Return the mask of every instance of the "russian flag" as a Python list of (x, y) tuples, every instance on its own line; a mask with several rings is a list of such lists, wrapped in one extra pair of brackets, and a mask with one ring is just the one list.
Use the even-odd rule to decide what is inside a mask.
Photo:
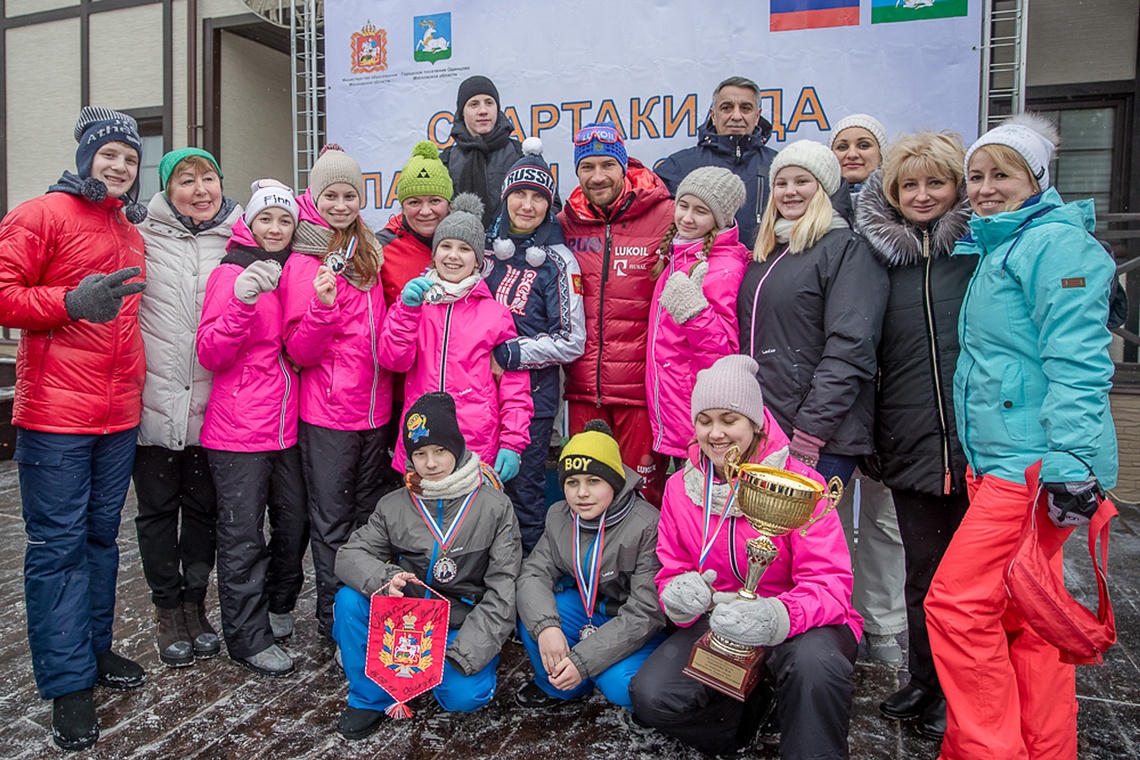
[(859, 0), (770, 0), (770, 31), (783, 31), (846, 26), (857, 26), (859, 22)]

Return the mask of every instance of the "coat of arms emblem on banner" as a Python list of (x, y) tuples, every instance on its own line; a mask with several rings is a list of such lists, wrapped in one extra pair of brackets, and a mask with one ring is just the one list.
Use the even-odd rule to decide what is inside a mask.
[(377, 28), (368, 21), (359, 32), (354, 32), (351, 39), (352, 59), (351, 71), (355, 74), (371, 73), (384, 71), (388, 68), (387, 59), (387, 36), (385, 30)]

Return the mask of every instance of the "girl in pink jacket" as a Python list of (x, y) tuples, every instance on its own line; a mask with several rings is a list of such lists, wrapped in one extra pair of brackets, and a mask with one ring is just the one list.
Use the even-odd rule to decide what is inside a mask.
[[(518, 473), (521, 454), (529, 442), (529, 426), (534, 410), (527, 371), (504, 372), (493, 362), (493, 348), (518, 336), (509, 309), (494, 299), (481, 277), (485, 239), (482, 224), (482, 203), (473, 194), (462, 194), (453, 200), (450, 214), (438, 225), (433, 240), (432, 270), (408, 282), (389, 313), (381, 337), (380, 362), (395, 372), (407, 372), (404, 392), (405, 408), (409, 408), (425, 392), (446, 391), (455, 398), (459, 423), (469, 449), (493, 466), (503, 481), (509, 480)], [(394, 464), (406, 462), (401, 439), (395, 451)]]
[[(839, 519), (822, 501), (815, 509), (816, 521), (773, 541), (780, 553), (759, 581), (756, 600), (745, 601), (736, 597), (747, 572), (746, 540), (758, 535), (734, 505), (734, 495), (724, 472), (725, 455), (732, 444), (740, 447), (744, 460), (794, 472), (822, 483), (820, 475), (789, 455), (789, 440), (765, 408), (753, 358), (730, 354), (698, 374), (691, 400), (696, 440), (683, 469), (673, 474), (666, 485), (659, 526), (657, 554), (663, 566), (655, 578), (664, 612), (680, 628), (651, 655), (630, 684), (635, 714), (644, 722), (713, 756), (749, 745), (774, 692), (778, 698), (781, 739), (785, 757), (847, 757), (847, 729), (853, 705), (852, 674), (863, 622), (851, 603), (852, 576), (850, 559)], [(745, 703), (739, 702), (681, 673), (695, 642), (709, 629), (733, 642), (767, 648), (764, 679)]]
[[(293, 235), (297, 211), (291, 191), (270, 186), (255, 192), (243, 217), (234, 224), (225, 257), (209, 277), (197, 339), (198, 361), (215, 375), (200, 438), (207, 455), (217, 495), (217, 572), (222, 628), (229, 656), (260, 675), (283, 676), (293, 671), (292, 659), (275, 644), (269, 617), (271, 611), (288, 612), (294, 606), (303, 581), (302, 559), (308, 532), (300, 452), (297, 444), (298, 376), (283, 352), (282, 303), (277, 286)], [(267, 546), (262, 528), (268, 505), (273, 539)]]
[[(384, 490), (392, 401), (392, 374), (378, 363), (379, 337), (386, 311), (379, 275), (383, 250), (359, 214), (364, 192), (360, 165), (332, 144), (326, 147), (310, 172), (310, 188), (298, 198), (299, 221), (292, 254), (286, 262), (282, 278), (285, 348), (290, 359), (300, 367), (300, 413), (299, 436), (307, 493), (312, 552), (317, 590), (316, 614), (319, 634), (331, 638), (334, 598), (341, 585), (334, 572), (336, 550), (346, 542), (353, 531), (367, 521)], [(270, 615), (276, 637), (285, 638), (294, 630), (291, 616)]]
[(688, 174), (677, 187), (674, 220), (666, 232), (660, 247), (661, 256), (652, 273), (656, 280), (650, 315), (646, 382), (654, 451), (674, 457), (679, 469), (694, 434), (689, 414), (690, 398), (697, 373), (721, 357), (739, 351), (736, 300), (749, 258), (748, 250), (739, 241), (735, 215), (746, 195), (741, 179), (724, 167), (701, 167)]

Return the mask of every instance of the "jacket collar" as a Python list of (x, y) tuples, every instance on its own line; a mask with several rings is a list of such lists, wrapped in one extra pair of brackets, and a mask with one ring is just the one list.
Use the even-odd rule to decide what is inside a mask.
[(572, 214), (582, 221), (589, 223), (599, 223), (627, 221), (641, 216), (656, 204), (670, 198), (669, 191), (657, 175), (642, 164), (638, 159), (630, 157), (627, 167), (624, 192), (608, 209), (608, 215), (587, 201), (580, 185), (574, 189), (565, 207), (566, 213)]
[[(923, 230), (908, 221), (889, 204), (883, 190), (881, 170), (876, 170), (865, 182), (856, 212), (855, 227), (867, 240), (875, 257), (889, 268), (915, 265), (923, 260)], [(927, 230), (930, 236), (929, 252), (932, 259), (950, 255), (957, 240), (964, 235), (972, 212), (963, 187), (959, 187), (957, 203), (945, 214), (930, 223)]]
[(969, 234), (955, 250), (955, 254), (985, 253), (995, 249), (1022, 230), (1032, 227), (1039, 223), (1039, 218), (1048, 215), (1051, 221), (1064, 222), (1081, 228), (1091, 233), (1095, 226), (1095, 215), (1091, 201), (1077, 201), (1067, 205), (1056, 190), (1050, 187), (1040, 194), (1029, 199), (1021, 208), (1007, 212), (1002, 212), (986, 217), (972, 216), (969, 223)]
[(710, 116), (698, 131), (697, 145), (722, 155), (742, 159), (750, 153), (758, 152), (765, 147), (772, 134), (772, 124), (761, 115), (756, 129), (750, 134), (744, 135), (723, 135), (716, 132)]

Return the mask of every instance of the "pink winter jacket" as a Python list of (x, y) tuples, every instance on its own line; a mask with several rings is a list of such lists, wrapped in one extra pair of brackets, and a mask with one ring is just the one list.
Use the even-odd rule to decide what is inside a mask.
[[(844, 624), (850, 627), (857, 641), (862, 636), (863, 620), (851, 604), (853, 578), (850, 557), (838, 515), (833, 511), (807, 528), (805, 538), (798, 531), (772, 539), (779, 550), (778, 557), (762, 576), (757, 589), (758, 595), (778, 598), (788, 609), (790, 621), (789, 638), (818, 626)], [(697, 570), (702, 540), (703, 504), (697, 503), (686, 494), (683, 470), (673, 474), (666, 483), (659, 524), (657, 554), (663, 566), (655, 578), (659, 594), (669, 580), (685, 572)], [(731, 519), (720, 531), (702, 569), (716, 571), (715, 591), (735, 592), (742, 586), (747, 566), (745, 541), (758, 535), (743, 516)], [(752, 460), (757, 461), (788, 445), (788, 440), (769, 412), (765, 410), (766, 444)], [(822, 482), (821, 475), (789, 456), (783, 468)], [(689, 460), (703, 468), (708, 460), (701, 461), (699, 448), (695, 444), (689, 451)], [(716, 530), (718, 517), (713, 515), (709, 532)], [(818, 515), (826, 506), (822, 499), (816, 509)]]
[(718, 358), (738, 352), (739, 346), (736, 302), (750, 253), (738, 240), (738, 228), (735, 224), (717, 235), (708, 257), (709, 269), (703, 283), (703, 294), (710, 305), (683, 324), (677, 324), (661, 303), (661, 294), (669, 277), (675, 272), (689, 273), (700, 260), (703, 240), (674, 247), (670, 264), (657, 280), (653, 294), (650, 313), (646, 384), (654, 451), (671, 456), (684, 456), (693, 437), (694, 428), (691, 419), (691, 397), (697, 372), (711, 366)]
[(308, 423), (337, 430), (366, 430), (383, 426), (391, 417), (392, 395), (392, 374), (377, 363), (379, 337), (386, 313), (382, 287), (378, 283), (365, 292), (355, 287), (341, 274), (336, 277), (336, 297), (333, 306), (325, 306), (317, 296), (313, 284), (321, 259), (312, 255), (295, 252), (288, 259), (283, 270), (280, 291), (284, 309), (284, 337), (287, 354), (300, 368), (300, 418)]
[[(234, 282), (243, 269), (235, 263), (221, 263), (211, 274), (207, 283), (202, 317), (197, 333), (198, 358), (203, 367), (215, 373), (200, 439), (202, 447), (228, 451), (257, 452), (289, 448), (297, 443), (298, 397), (298, 377), (283, 353), (282, 319), (283, 313), (279, 290), (262, 293), (255, 304), (247, 305), (234, 296)], [(233, 241), (249, 246), (253, 241), (242, 219), (234, 225)]]
[[(394, 372), (407, 372), (404, 390), (405, 410), (426, 392), (445, 390), (455, 398), (458, 420), (468, 448), (478, 454), (485, 463), (494, 464), (499, 448), (506, 448), (521, 454), (529, 442), (529, 425), (534, 411), (527, 371), (505, 372), (497, 385), (491, 371), (492, 350), (498, 345), (517, 336), (513, 319), (508, 309), (493, 298), (484, 281), (480, 280), (466, 296), (450, 304), (426, 304), (413, 308), (407, 307), (399, 297), (388, 313), (380, 338), (380, 363)], [(402, 435), (396, 446), (393, 467), (403, 472), (406, 464)]]

